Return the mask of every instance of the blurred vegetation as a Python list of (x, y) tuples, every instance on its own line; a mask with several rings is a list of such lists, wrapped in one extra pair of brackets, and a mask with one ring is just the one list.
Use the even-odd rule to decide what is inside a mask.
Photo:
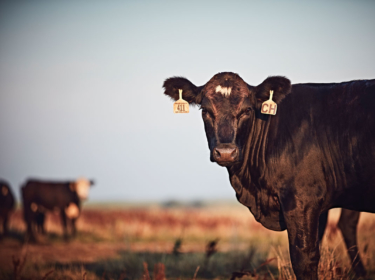
[[(198, 203), (198, 207), (193, 203), (173, 203), (167, 201), (161, 205), (155, 204), (133, 207), (128, 206), (117, 208), (112, 205), (85, 206), (81, 216), (77, 222), (78, 232), (77, 236), (67, 241), (63, 240), (60, 219), (58, 215), (51, 213), (47, 215), (46, 223), (47, 235), (38, 235), (39, 244), (28, 244), (24, 238), (25, 228), (21, 211), (17, 210), (12, 216), (10, 224), (11, 232), (10, 237), (0, 239), (0, 279), (153, 279), (157, 280), (174, 279), (294, 279), (288, 253), (288, 245), (286, 232), (275, 232), (267, 230), (256, 221), (246, 208), (238, 204), (212, 203)], [(355, 279), (353, 275), (341, 235), (335, 226), (340, 211), (332, 210), (321, 252), (320, 279)], [(374, 279), (375, 261), (375, 217), (370, 214), (362, 214), (358, 231), (359, 247), (364, 263), (369, 272), (369, 279)]]

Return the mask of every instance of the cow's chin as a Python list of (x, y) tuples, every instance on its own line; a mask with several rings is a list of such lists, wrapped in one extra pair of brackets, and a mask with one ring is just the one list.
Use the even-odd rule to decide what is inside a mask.
[(220, 166), (225, 167), (229, 167), (235, 164), (237, 162), (215, 162)]

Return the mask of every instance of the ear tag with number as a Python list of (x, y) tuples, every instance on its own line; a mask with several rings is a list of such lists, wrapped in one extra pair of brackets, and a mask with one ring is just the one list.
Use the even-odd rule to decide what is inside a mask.
[(179, 100), (176, 101), (173, 106), (174, 113), (189, 113), (189, 103), (186, 101), (182, 99), (182, 89), (179, 89)]
[(266, 114), (272, 115), (276, 115), (277, 108), (277, 104), (272, 100), (273, 94), (273, 90), (270, 90), (270, 95), (269, 100), (266, 101), (262, 103), (261, 109), (261, 113)]

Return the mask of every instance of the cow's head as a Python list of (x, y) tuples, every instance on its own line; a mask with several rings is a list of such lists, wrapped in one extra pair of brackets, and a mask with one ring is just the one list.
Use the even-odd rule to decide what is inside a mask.
[(164, 82), (165, 94), (176, 100), (179, 98), (178, 90), (183, 89), (182, 95), (184, 100), (194, 105), (200, 105), (210, 152), (210, 160), (217, 163), (222, 166), (230, 166), (243, 160), (243, 149), (254, 119), (260, 116), (260, 108), (263, 102), (269, 99), (270, 90), (274, 91), (273, 99), (278, 105), (282, 100), (291, 90), (291, 84), (289, 80), (283, 77), (269, 77), (259, 85), (255, 87), (247, 84), (239, 75), (229, 72), (217, 73), (213, 78), (203, 86), (197, 87), (188, 80), (181, 77), (173, 77), (168, 79)]
[(71, 183), (70, 184), (70, 189), (75, 192), (77, 193), (78, 197), (82, 200), (83, 200), (87, 199), (89, 190), (90, 188), (94, 183), (94, 181), (92, 180), (88, 180), (85, 178), (79, 178), (79, 179)]

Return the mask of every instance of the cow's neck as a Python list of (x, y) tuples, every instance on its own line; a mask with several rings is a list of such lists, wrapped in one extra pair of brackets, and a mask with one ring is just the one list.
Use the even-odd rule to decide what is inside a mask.
[(245, 181), (260, 187), (262, 183), (266, 169), (266, 157), (267, 145), (269, 134), (269, 129), (272, 118), (267, 115), (261, 115), (259, 112), (259, 115), (253, 118), (249, 122), (247, 126), (246, 139), (247, 139), (243, 149), (243, 161), (237, 166), (233, 167), (232, 173), (234, 173)]
[(267, 183), (264, 177), (266, 170), (267, 137), (269, 136), (269, 129), (272, 119), (268, 116), (261, 116), (249, 122), (247, 134), (247, 141), (244, 147), (243, 154), (243, 160), (240, 164), (228, 168), (231, 184), (236, 192), (236, 197), (243, 205), (247, 206), (254, 216), (256, 220), (266, 227), (273, 230), (285, 230), (285, 225), (280, 219), (280, 207), (277, 201), (272, 199), (273, 195), (267, 187)]

